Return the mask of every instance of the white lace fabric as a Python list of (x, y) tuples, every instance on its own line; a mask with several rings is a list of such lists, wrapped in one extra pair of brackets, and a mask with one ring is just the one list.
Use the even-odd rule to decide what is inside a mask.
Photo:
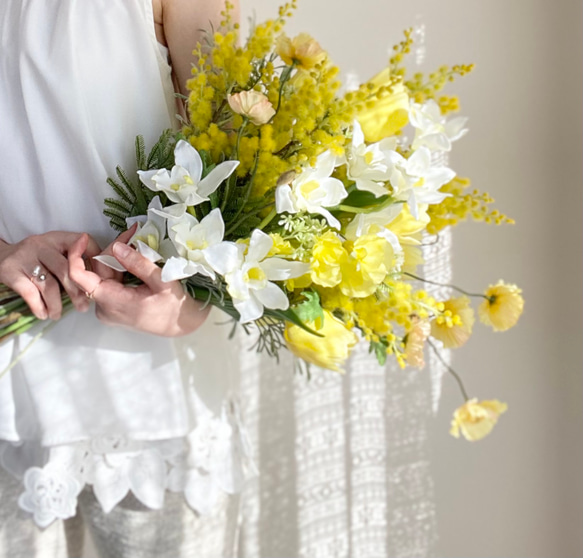
[[(233, 494), (240, 491), (246, 478), (256, 470), (250, 458), (248, 442), (240, 421), (238, 407), (233, 399), (225, 402), (219, 415), (213, 414), (201, 401), (197, 402), (197, 426), (184, 437), (154, 441), (133, 440), (123, 435), (106, 435), (71, 444), (41, 448), (38, 444), (2, 442), (0, 446), (0, 464), (17, 476), (23, 476), (24, 491), (19, 499), (20, 507), (31, 514), (39, 527), (46, 527), (56, 520), (70, 518), (76, 514), (78, 496), (86, 485), (90, 485), (104, 512), (108, 513), (131, 491), (140, 502), (151, 509), (162, 509), (166, 490), (183, 493), (188, 504), (195, 512), (204, 515), (212, 512), (223, 494)], [(23, 468), (22, 464), (30, 461), (31, 454), (38, 456), (40, 464)], [(28, 454), (29, 459), (23, 459), (23, 454)]]

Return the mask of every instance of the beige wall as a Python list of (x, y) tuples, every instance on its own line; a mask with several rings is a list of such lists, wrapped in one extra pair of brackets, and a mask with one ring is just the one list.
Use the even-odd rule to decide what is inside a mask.
[[(476, 61), (477, 72), (451, 87), (462, 96), (463, 113), (470, 117), (470, 134), (456, 144), (451, 163), (459, 174), (472, 177), (474, 185), (493, 194), (499, 208), (517, 219), (515, 227), (490, 227), (473, 223), (460, 226), (454, 236), (454, 275), (457, 283), (479, 290), (502, 277), (523, 287), (527, 303), (524, 315), (517, 329), (500, 335), (478, 326), (472, 339), (455, 357), (455, 366), (463, 375), (471, 393), (483, 398), (497, 397), (509, 403), (510, 409), (490, 438), (475, 444), (454, 440), (447, 433), (451, 410), (460, 403), (454, 384), (446, 377), (442, 407), (433, 429), (434, 469), (440, 525), (440, 557), (574, 557), (583, 555), (582, 361), (581, 356), (582, 275), (581, 78), (581, 2), (574, 0), (409, 0), (405, 2), (382, 0), (299, 0), (300, 9), (291, 26), (292, 31), (312, 32), (342, 68), (366, 78), (385, 64), (387, 48), (399, 39), (402, 28), (424, 22), (427, 29), (427, 69), (443, 63)], [(259, 20), (274, 13), (277, 0), (242, 0), (244, 18), (255, 10)]]

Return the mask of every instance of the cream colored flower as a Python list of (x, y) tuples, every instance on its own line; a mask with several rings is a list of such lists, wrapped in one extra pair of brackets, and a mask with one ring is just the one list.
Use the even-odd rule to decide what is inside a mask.
[(358, 339), (354, 332), (350, 330), (339, 320), (328, 311), (324, 310), (324, 318), (319, 318), (314, 322), (308, 322), (306, 325), (316, 331), (324, 337), (319, 337), (295, 325), (287, 323), (284, 335), (289, 350), (298, 357), (307, 362), (323, 368), (339, 372), (343, 372), (341, 365), (345, 362)]
[(470, 299), (465, 296), (460, 296), (462, 297), (449, 299), (443, 303), (443, 313), (434, 320), (431, 325), (431, 335), (442, 342), (445, 348), (456, 348), (462, 346), (470, 337), (475, 319), (473, 310), (470, 304)]
[(477, 398), (473, 398), (460, 407), (454, 412), (450, 432), (452, 436), (458, 438), (461, 430), (462, 435), (469, 441), (476, 441), (481, 439), (490, 433), (497, 421), (500, 415), (507, 410), (507, 405), (497, 400), (489, 400), (478, 402)]
[(431, 331), (431, 326), (428, 320), (423, 320), (416, 316), (414, 316), (412, 320), (414, 325), (407, 334), (405, 350), (406, 361), (411, 366), (423, 369), (425, 365), (424, 356), (424, 348), (425, 342)]
[(292, 39), (284, 35), (280, 35), (276, 44), (276, 52), (285, 63), (289, 65), (295, 64), (300, 68), (309, 70), (326, 59), (326, 53), (320, 46), (316, 40), (306, 33), (301, 33)]
[[(357, 117), (367, 142), (372, 143), (394, 135), (408, 123), (409, 99), (405, 87), (401, 82), (392, 86), (392, 93), (387, 94), (376, 101), (372, 107), (361, 110)], [(387, 68), (368, 81), (377, 88), (388, 85), (392, 82), (391, 70)]]
[(515, 325), (523, 312), (524, 300), (521, 294), (522, 290), (513, 284), (505, 284), (501, 279), (496, 285), (492, 285), (486, 290), (485, 294), (488, 299), (481, 304), (478, 310), (479, 316), (482, 323), (492, 326), (495, 331), (504, 331), (509, 329)]
[(265, 124), (271, 119), (276, 112), (271, 103), (265, 95), (257, 91), (244, 91), (227, 96), (228, 103), (232, 110), (238, 114), (246, 117), (254, 124), (258, 126)]

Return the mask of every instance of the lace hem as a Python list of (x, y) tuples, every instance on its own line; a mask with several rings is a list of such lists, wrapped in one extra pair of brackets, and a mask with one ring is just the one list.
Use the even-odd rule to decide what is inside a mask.
[(25, 468), (23, 478), (24, 490), (19, 499), (19, 507), (30, 513), (38, 526), (44, 528), (56, 520), (70, 518), (76, 514), (78, 495), (87, 484), (91, 486), (105, 514), (109, 512), (131, 491), (138, 500), (151, 509), (163, 508), (165, 491), (182, 492), (189, 506), (200, 515), (210, 514), (223, 493), (234, 494), (241, 490), (246, 479), (257, 472), (251, 458), (249, 442), (240, 420), (238, 406), (233, 400), (225, 401), (219, 417), (208, 411), (197, 416), (197, 426), (185, 437), (154, 441), (138, 441), (122, 435), (99, 436), (82, 442), (42, 448), (37, 444), (34, 449), (30, 443), (3, 442), (0, 446), (0, 463), (14, 474), (25, 453), (28, 461), (41, 462), (45, 465)]

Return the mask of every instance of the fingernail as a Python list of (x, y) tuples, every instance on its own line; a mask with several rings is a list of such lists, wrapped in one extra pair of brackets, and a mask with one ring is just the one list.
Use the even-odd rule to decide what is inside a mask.
[(120, 242), (114, 244), (113, 249), (114, 254), (119, 257), (124, 258), (128, 256), (130, 254), (131, 250), (127, 245)]

